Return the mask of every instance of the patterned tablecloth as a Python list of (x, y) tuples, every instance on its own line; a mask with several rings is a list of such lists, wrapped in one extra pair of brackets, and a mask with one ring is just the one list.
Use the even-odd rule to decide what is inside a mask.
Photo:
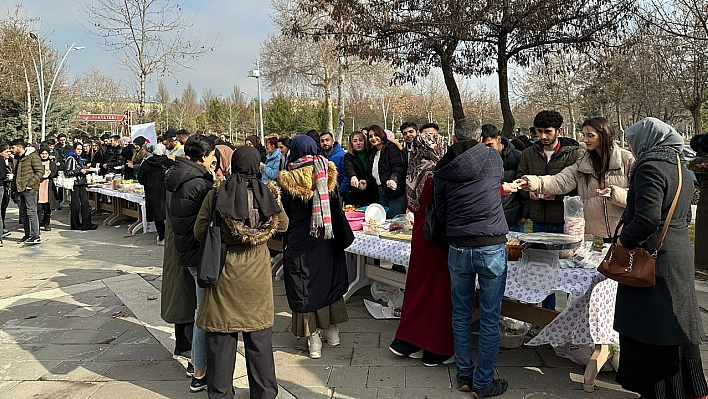
[(147, 222), (145, 206), (145, 199), (144, 194), (139, 194), (119, 191), (107, 188), (102, 188), (92, 187), (87, 189), (87, 191), (94, 192), (111, 197), (124, 199), (130, 202), (137, 203), (140, 207), (142, 215), (142, 225), (143, 233), (156, 232), (156, 228), (153, 222)]
[[(540, 303), (551, 290), (569, 293), (566, 308), (534, 338), (527, 345), (534, 346), (548, 344), (559, 346), (569, 343), (576, 344), (614, 344), (619, 342), (618, 333), (613, 330), (613, 324), (617, 283), (604, 277), (594, 269), (570, 268), (561, 268), (555, 280), (537, 268), (529, 271), (520, 270), (516, 262), (509, 262), (505, 292), (505, 297), (527, 303)], [(407, 267), (410, 256), (410, 243), (386, 239), (355, 232), (355, 241), (346, 251), (356, 254), (392, 262)]]

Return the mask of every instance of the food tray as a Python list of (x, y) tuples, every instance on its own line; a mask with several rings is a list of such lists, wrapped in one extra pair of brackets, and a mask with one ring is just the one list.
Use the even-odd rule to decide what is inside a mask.
[(402, 234), (398, 233), (400, 230), (395, 233), (385, 232), (380, 233), (379, 236), (380, 238), (385, 239), (410, 243), (412, 239), (412, 235), (408, 234)]
[(522, 234), (518, 237), (521, 244), (526, 248), (552, 250), (558, 251), (563, 250), (572, 250), (581, 246), (583, 239), (573, 236), (564, 234), (552, 233), (525, 233), (527, 234)]

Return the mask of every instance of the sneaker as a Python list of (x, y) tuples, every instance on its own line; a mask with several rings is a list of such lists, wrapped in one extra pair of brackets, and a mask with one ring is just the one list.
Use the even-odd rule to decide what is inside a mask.
[(413, 358), (418, 359), (423, 357), (423, 350), (418, 347), (398, 339), (394, 339), (394, 340), (389, 347), (389, 350), (397, 356)]
[(473, 377), (462, 377), (464, 376), (457, 375), (456, 377), (457, 383), (459, 390), (465, 392), (469, 392), (472, 390), (473, 386)]
[(338, 328), (336, 325), (332, 324), (329, 328), (324, 331), (324, 337), (329, 345), (332, 346), (336, 346), (340, 345), (340, 339), (339, 335)]
[(194, 376), (191, 377), (190, 390), (192, 392), (198, 392), (203, 390), (207, 388), (207, 383), (206, 372), (202, 377), (198, 378)]
[(23, 236), (18, 242), (17, 240), (17, 244), (24, 244), (26, 240), (27, 241), (30, 237), (28, 236)]
[(503, 394), (507, 390), (508, 386), (508, 381), (501, 379), (491, 381), (493, 382), (487, 387), (481, 389), (475, 388), (472, 389), (472, 398), (481, 398), (497, 396)]
[(25, 245), (34, 245), (41, 244), (41, 239), (38, 235), (37, 237), (31, 237), (24, 242)]
[(190, 349), (183, 351), (176, 349), (175, 349), (173, 353), (173, 359), (178, 360), (183, 359), (188, 361), (189, 362), (191, 358), (191, 349)]
[(423, 351), (422, 364), (429, 367), (434, 367), (443, 364), (445, 365), (453, 363), (455, 361), (454, 356), (439, 355), (428, 351)]
[(190, 362), (188, 360), (188, 365), (186, 371), (186, 375), (189, 377), (193, 377), (194, 375), (194, 365)]
[(157, 243), (157, 245), (160, 246), (164, 246), (165, 244), (164, 238), (163, 240), (159, 240), (158, 238)]
[(312, 359), (317, 359), (321, 358), (321, 353), (322, 343), (320, 335), (319, 330), (314, 333), (308, 337), (308, 341), (309, 357)]
[(11, 232), (8, 230), (4, 230), (2, 234), (1, 238), (5, 238), (11, 235)]
[(44, 231), (49, 232), (47, 231), (51, 231), (51, 227), (48, 225), (44, 225), (43, 227)]
[(85, 229), (83, 229), (84, 231), (95, 230), (99, 227), (98, 226), (97, 224), (92, 224), (91, 226)]

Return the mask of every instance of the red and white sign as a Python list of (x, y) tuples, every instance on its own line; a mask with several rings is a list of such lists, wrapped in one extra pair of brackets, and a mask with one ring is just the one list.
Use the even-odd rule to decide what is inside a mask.
[(118, 122), (123, 121), (126, 115), (120, 114), (78, 114), (75, 119), (83, 121), (101, 121)]

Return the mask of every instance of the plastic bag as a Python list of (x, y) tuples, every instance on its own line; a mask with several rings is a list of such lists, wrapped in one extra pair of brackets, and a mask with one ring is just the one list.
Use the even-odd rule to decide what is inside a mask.
[(383, 300), (387, 302), (388, 306), (392, 308), (400, 308), (403, 303), (404, 293), (400, 288), (396, 288), (386, 284), (378, 281), (374, 281), (371, 285), (371, 293), (373, 297), (376, 301)]
[(585, 223), (582, 198), (578, 196), (571, 197), (565, 197), (563, 201), (564, 203), (564, 233), (584, 240), (585, 230)]
[(586, 344), (578, 345), (566, 343), (565, 345), (557, 347), (553, 347), (554, 351), (557, 356), (565, 358), (570, 360), (579, 365), (586, 367), (595, 349), (595, 346), (591, 344)]

